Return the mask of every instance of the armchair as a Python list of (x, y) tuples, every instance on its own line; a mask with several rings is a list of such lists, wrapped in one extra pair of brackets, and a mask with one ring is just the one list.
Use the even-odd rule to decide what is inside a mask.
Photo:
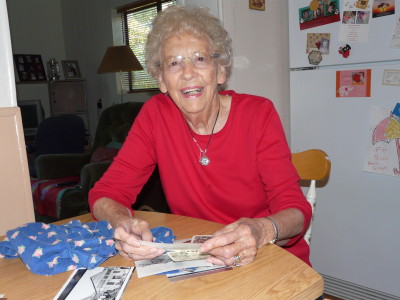
[[(120, 104), (114, 105), (104, 110), (100, 117), (96, 131), (91, 153), (75, 154), (63, 154), (41, 155), (35, 161), (38, 180), (50, 180), (52, 181), (64, 178), (73, 178), (77, 176), (80, 179), (78, 184), (71, 183), (71, 187), (64, 187), (57, 198), (57, 211), (48, 216), (38, 215), (37, 219), (41, 220), (46, 219), (54, 220), (67, 218), (89, 212), (87, 197), (89, 191), (108, 168), (111, 163), (112, 159), (124, 141), (133, 122), (142, 107), (143, 103), (133, 102), (128, 102)], [(136, 209), (169, 212), (169, 210), (162, 187), (157, 167), (138, 196), (137, 200), (133, 208)]]

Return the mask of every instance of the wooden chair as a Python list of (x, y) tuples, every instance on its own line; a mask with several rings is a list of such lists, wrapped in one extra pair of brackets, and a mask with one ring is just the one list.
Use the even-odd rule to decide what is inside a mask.
[[(308, 202), (312, 205), (312, 212), (314, 216), (314, 210), (316, 195), (316, 181), (320, 180), (324, 180), (328, 178), (330, 172), (331, 164), (329, 157), (324, 151), (317, 149), (312, 149), (297, 153), (292, 153), (292, 161), (297, 171), (299, 176), (302, 181), (311, 181), (306, 197)], [(312, 220), (308, 229), (304, 237), (308, 244), (310, 244), (311, 234)]]

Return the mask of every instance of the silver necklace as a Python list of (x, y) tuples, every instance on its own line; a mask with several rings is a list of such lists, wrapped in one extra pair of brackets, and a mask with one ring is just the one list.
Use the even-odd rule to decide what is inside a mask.
[(219, 116), (220, 109), (219, 107), (217, 114), (214, 124), (212, 128), (212, 131), (208, 140), (205, 150), (202, 149), (195, 138), (188, 124), (188, 128), (192, 138), (194, 142), (197, 146), (198, 147), (200, 152), (199, 157), (199, 162), (202, 166), (206, 166), (210, 164), (210, 160), (207, 156), (206, 154), (212, 137), (214, 132), (215, 127)]

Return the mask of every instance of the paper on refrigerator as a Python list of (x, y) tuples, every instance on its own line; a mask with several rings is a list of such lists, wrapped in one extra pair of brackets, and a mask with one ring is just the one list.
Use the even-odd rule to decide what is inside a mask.
[(394, 103), (394, 108), (387, 108), (375, 106), (371, 107), (371, 113), (369, 130), (366, 153), (363, 171), (385, 175), (400, 177), (400, 103)]

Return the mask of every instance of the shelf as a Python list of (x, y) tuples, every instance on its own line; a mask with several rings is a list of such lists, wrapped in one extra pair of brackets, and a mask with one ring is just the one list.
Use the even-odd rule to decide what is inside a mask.
[(46, 80), (42, 80), (44, 81), (26, 81), (20, 82), (22, 81), (16, 82), (17, 85), (24, 84), (47, 84), (50, 82)]
[(85, 81), (85, 79), (83, 78), (75, 78), (75, 79), (57, 80), (51, 80), (31, 81), (17, 81), (16, 83), (17, 85), (22, 84), (45, 84), (61, 82), (70, 82), (81, 81)]

